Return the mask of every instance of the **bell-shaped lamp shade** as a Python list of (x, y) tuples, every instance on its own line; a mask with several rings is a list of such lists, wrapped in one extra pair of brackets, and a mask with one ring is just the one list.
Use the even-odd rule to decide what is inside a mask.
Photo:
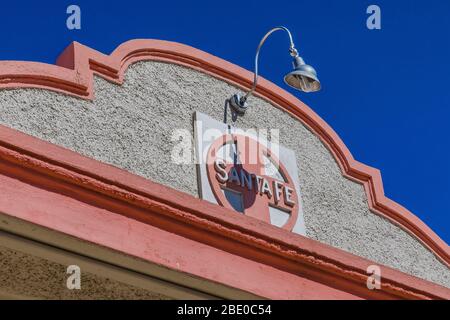
[(300, 56), (296, 56), (293, 61), (294, 69), (293, 71), (289, 73), (284, 77), (284, 81), (290, 86), (296, 89), (306, 92), (313, 92), (318, 91), (322, 88), (319, 80), (318, 80), (316, 71), (312, 66), (305, 64), (303, 60)]

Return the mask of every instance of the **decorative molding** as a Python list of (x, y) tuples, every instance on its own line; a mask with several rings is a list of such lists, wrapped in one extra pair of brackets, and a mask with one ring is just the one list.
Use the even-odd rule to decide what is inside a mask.
[[(68, 46), (57, 60), (57, 65), (53, 65), (34, 62), (0, 61), (0, 88), (43, 88), (86, 99), (93, 99), (93, 73), (117, 84), (121, 84), (127, 67), (134, 62), (145, 60), (164, 61), (190, 67), (233, 84), (243, 89), (247, 89), (251, 86), (253, 78), (252, 73), (226, 61), (189, 46), (177, 43), (158, 40), (132, 40), (122, 44), (110, 55), (106, 55), (76, 42)], [(307, 106), (295, 97), (265, 79), (260, 80), (255, 94), (294, 116), (317, 135), (334, 156), (344, 176), (356, 182), (363, 184), (366, 192), (369, 206), (373, 212), (386, 218), (419, 240), (439, 258), (446, 266), (450, 267), (450, 247), (424, 223), (408, 210), (384, 195), (382, 179), (379, 170), (363, 164), (355, 160), (348, 149), (332, 128)]]
[[(14, 179), (20, 183), (30, 185), (85, 203), (92, 208), (97, 207), (114, 215), (127, 217), (145, 224), (209, 246), (220, 249), (222, 256), (215, 256), (224, 264), (233, 263), (232, 256), (238, 256), (270, 266), (308, 280), (300, 290), (314, 290), (314, 282), (323, 296), (323, 284), (354, 297), (370, 299), (450, 299), (450, 289), (432, 283), (384, 266), (380, 266), (382, 277), (381, 290), (367, 290), (367, 267), (376, 263), (299, 235), (288, 232), (255, 219), (235, 214), (235, 212), (143, 178), (9, 128), (0, 126), (0, 174)], [(110, 227), (111, 218), (93, 217), (86, 207), (74, 217), (73, 213), (56, 209), (50, 204), (46, 204), (45, 214), (40, 214), (31, 208), (40, 208), (38, 197), (27, 197), (26, 210), (11, 207), (11, 203), (21, 202), (20, 196), (10, 192), (8, 196), (0, 198), (0, 206), (7, 209), (5, 214), (88, 241), (133, 255), (130, 249), (138, 244), (115, 240), (114, 229)], [(198, 266), (198, 256), (203, 254), (185, 244), (182, 252), (191, 250), (183, 271), (209, 269), (204, 265)], [(204, 276), (218, 282), (227, 280), (227, 276), (213, 271), (205, 272)], [(255, 285), (244, 278), (239, 284), (244, 291)], [(163, 252), (159, 242), (151, 242), (152, 252)], [(263, 296), (271, 296), (266, 291), (254, 293)], [(183, 243), (178, 240), (175, 247), (182, 247)], [(159, 263), (165, 264), (168, 259), (162, 259)], [(133, 222), (127, 222), (130, 229)], [(73, 225), (73, 219), (77, 219), (77, 223)], [(166, 267), (174, 267), (168, 262)]]

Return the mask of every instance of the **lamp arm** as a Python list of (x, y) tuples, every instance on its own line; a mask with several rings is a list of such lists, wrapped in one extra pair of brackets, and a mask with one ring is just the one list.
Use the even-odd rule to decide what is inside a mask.
[(261, 40), (257, 48), (255, 57), (254, 78), (253, 84), (251, 90), (246, 93), (240, 100), (240, 103), (243, 105), (246, 101), (250, 95), (252, 95), (255, 90), (257, 86), (258, 76), (259, 76), (258, 71), (259, 53), (261, 48), (269, 36), (273, 33), (280, 30), (282, 31), (286, 31), (288, 34), (290, 42), (290, 46), (289, 50), (292, 57), (294, 57), (298, 56), (298, 52), (295, 47), (294, 45), (292, 36), (290, 32), (286, 27), (282, 26), (278, 26), (268, 31)]

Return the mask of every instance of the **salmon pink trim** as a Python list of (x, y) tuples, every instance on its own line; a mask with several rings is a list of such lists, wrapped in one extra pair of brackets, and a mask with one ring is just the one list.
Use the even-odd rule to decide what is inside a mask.
[[(406, 274), (299, 235), (294, 234), (255, 219), (237, 214), (233, 211), (150, 181), (117, 168), (83, 156), (71, 151), (0, 125), (0, 212), (61, 233), (133, 256), (210, 281), (217, 282), (263, 297), (279, 299), (450, 299), (450, 289)], [(372, 265), (379, 265), (382, 278), (380, 289), (370, 291), (367, 287), (367, 268)]]
[[(93, 99), (93, 73), (115, 83), (121, 84), (127, 67), (132, 63), (143, 60), (152, 60), (169, 62), (189, 67), (211, 75), (245, 89), (251, 86), (253, 78), (252, 73), (228, 62), (192, 47), (176, 43), (157, 40), (132, 40), (122, 44), (109, 56), (75, 42), (68, 46), (58, 59), (56, 65), (33, 62), (0, 61), (0, 88), (39, 88), (48, 89), (86, 99)], [(256, 94), (297, 118), (319, 137), (334, 156), (341, 169), (344, 176), (364, 185), (370, 209), (374, 212), (388, 219), (419, 240), (450, 268), (450, 247), (417, 217), (405, 208), (385, 196), (380, 172), (355, 160), (347, 148), (335, 132), (315, 113), (307, 106), (292, 95), (263, 78), (258, 84)]]

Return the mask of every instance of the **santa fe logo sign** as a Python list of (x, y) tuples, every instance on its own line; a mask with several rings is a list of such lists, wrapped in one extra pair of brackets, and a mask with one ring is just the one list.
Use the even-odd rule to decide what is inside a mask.
[(295, 154), (293, 151), (266, 141), (257, 135), (228, 126), (205, 115), (197, 112), (195, 116), (195, 133), (198, 164), (200, 197), (204, 199), (248, 216), (296, 233), (305, 235), (301, 199), (299, 191), (297, 166)]

